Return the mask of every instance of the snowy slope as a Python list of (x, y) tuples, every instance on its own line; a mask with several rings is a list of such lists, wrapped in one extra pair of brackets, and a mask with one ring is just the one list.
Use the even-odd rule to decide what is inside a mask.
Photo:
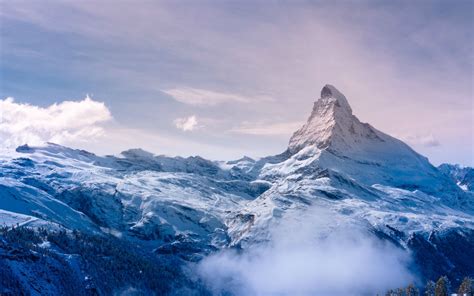
[(100, 157), (84, 151), (72, 149), (53, 144), (43, 147), (20, 146), (17, 150), (1, 157), (0, 208), (8, 211), (37, 217), (60, 224), (67, 228), (93, 232), (100, 231), (143, 241), (153, 241), (155, 247), (177, 241), (190, 241), (200, 243), (204, 246), (211, 245), (221, 246), (227, 244), (226, 226), (223, 222), (228, 214), (240, 207), (241, 202), (252, 199), (263, 190), (259, 184), (240, 178), (241, 172), (239, 168), (230, 166), (224, 171), (215, 163), (198, 157), (182, 158), (170, 158), (162, 156), (154, 156), (140, 150), (127, 150), (119, 157), (110, 156)]

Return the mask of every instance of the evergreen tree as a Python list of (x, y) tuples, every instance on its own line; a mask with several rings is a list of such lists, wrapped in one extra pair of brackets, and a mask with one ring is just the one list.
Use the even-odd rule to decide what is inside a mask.
[(406, 296), (419, 296), (419, 290), (413, 285), (415, 284), (411, 284), (406, 288), (405, 292)]
[(404, 289), (400, 288), (398, 288), (395, 293), (396, 296), (404, 296)]
[(470, 296), (474, 294), (473, 279), (469, 278), (470, 277), (465, 277), (460, 285), (458, 289), (458, 295), (462, 295), (461, 296), (465, 295)]
[(435, 283), (431, 280), (427, 282), (425, 289), (424, 296), (434, 296), (435, 294)]
[(450, 283), (448, 278), (445, 276), (441, 276), (436, 283), (435, 292), (435, 296), (449, 296), (450, 287)]

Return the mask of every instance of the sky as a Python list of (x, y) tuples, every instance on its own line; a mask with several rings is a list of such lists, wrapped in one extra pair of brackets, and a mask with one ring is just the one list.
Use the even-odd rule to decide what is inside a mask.
[(198, 155), (211, 159), (236, 159), (244, 155), (258, 157), (279, 153), (285, 150), (291, 134), (305, 122), (323, 86), (329, 82), (345, 94), (356, 116), (380, 130), (405, 141), (435, 164), (446, 162), (474, 166), (473, 29), (473, 1), (467, 1), (208, 1), (0, 1), (0, 145), (10, 148), (22, 143), (50, 141), (103, 154), (116, 154), (126, 149), (139, 147), (157, 154), (189, 156)]

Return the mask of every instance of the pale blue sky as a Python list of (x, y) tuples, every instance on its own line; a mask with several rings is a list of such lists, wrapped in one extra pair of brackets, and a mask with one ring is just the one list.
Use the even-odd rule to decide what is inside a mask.
[(105, 132), (101, 137), (83, 141), (69, 140), (63, 143), (101, 153), (116, 153), (129, 147), (141, 147), (156, 153), (191, 155), (199, 154), (212, 159), (231, 159), (242, 155), (261, 156), (282, 152), (293, 130), (307, 118), (322, 86), (327, 83), (333, 84), (345, 94), (359, 119), (404, 140), (435, 163), (450, 162), (473, 165), (474, 134), (473, 127), (473, 1), (199, 1), (1, 1), (1, 31), (0, 98), (13, 97), (16, 103), (27, 103), (44, 108), (66, 100), (81, 100), (88, 94), (96, 101), (105, 103), (114, 119), (100, 124)]

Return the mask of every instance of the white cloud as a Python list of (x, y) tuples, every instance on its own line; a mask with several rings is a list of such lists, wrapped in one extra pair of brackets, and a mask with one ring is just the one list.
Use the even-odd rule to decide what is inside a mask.
[(95, 101), (87, 97), (81, 101), (64, 101), (58, 104), (56, 103), (45, 108), (28, 104), (19, 103), (15, 102), (13, 98), (7, 98), (0, 101), (0, 146), (7, 148), (15, 147), (24, 144), (40, 145), (45, 142), (66, 143), (86, 141), (96, 138), (104, 134), (104, 129), (99, 125), (104, 122), (112, 119), (111, 113), (104, 103)]
[(384, 293), (387, 289), (404, 286), (417, 279), (409, 271), (410, 258), (408, 253), (375, 238), (344, 217), (334, 218), (338, 214), (316, 208), (306, 212), (298, 211), (282, 217), (282, 221), (273, 228), (270, 242), (251, 246), (239, 252), (224, 250), (205, 258), (198, 266), (198, 272), (215, 295), (229, 294), (234, 295), (355, 295), (374, 295), (378, 293)]
[(418, 135), (414, 135), (402, 136), (401, 138), (408, 143), (412, 145), (421, 145), (425, 147), (437, 147), (441, 145), (438, 139), (433, 136), (433, 134), (421, 135), (416, 134)]
[(260, 122), (256, 123), (246, 122), (243, 123), (238, 127), (232, 129), (229, 131), (236, 133), (254, 135), (290, 135), (302, 126), (303, 122), (294, 122), (272, 123), (267, 124)]
[(183, 131), (191, 131), (195, 130), (198, 126), (198, 121), (196, 116), (194, 115), (191, 116), (182, 118), (178, 118), (174, 120), (174, 121), (176, 128), (177, 128)]
[(258, 96), (244, 96), (236, 94), (220, 92), (217, 92), (209, 90), (193, 88), (186, 88), (178, 88), (163, 90), (163, 92), (171, 96), (176, 100), (185, 104), (194, 105), (205, 105), (212, 106), (227, 102), (234, 102), (247, 103), (257, 101), (272, 101), (271, 97), (262, 95)]

